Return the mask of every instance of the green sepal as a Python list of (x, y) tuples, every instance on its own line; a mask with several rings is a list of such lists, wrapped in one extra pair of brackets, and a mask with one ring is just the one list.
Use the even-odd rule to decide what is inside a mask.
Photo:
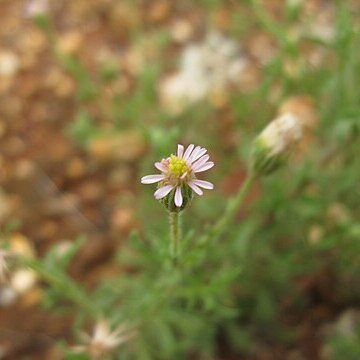
[(193, 190), (186, 184), (181, 185), (181, 190), (183, 198), (183, 203), (181, 207), (177, 207), (174, 200), (176, 187), (169, 194), (163, 198), (159, 200), (165, 206), (168, 211), (173, 212), (179, 212), (185, 209), (185, 208), (191, 201), (193, 197)]
[(257, 138), (254, 142), (251, 153), (251, 158), (250, 156), (251, 161), (250, 165), (252, 170), (255, 174), (262, 175), (268, 175), (284, 165), (286, 163), (288, 156), (287, 152), (285, 153), (274, 155), (269, 155), (269, 149), (263, 142), (261, 138)]

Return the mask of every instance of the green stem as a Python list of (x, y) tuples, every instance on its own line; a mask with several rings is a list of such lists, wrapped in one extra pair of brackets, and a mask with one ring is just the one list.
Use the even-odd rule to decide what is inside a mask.
[(200, 239), (200, 242), (205, 242), (209, 240), (215, 241), (227, 230), (229, 226), (246, 197), (255, 179), (255, 177), (251, 172), (245, 180), (242, 186), (239, 190), (235, 197), (229, 201), (224, 213), (220, 219), (216, 222), (210, 230), (209, 233)]
[(169, 212), (170, 234), (170, 255), (176, 264), (176, 262), (180, 254), (179, 251), (179, 244), (181, 235), (180, 222), (180, 216), (179, 212)]

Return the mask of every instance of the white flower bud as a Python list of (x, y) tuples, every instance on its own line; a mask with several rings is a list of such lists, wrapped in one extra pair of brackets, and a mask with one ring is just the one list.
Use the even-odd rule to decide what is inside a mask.
[(252, 158), (252, 167), (255, 173), (262, 174), (268, 174), (275, 170), (283, 164), (294, 144), (300, 140), (302, 136), (302, 127), (298, 118), (293, 113), (285, 113), (272, 121), (260, 134), (255, 140), (254, 143)]

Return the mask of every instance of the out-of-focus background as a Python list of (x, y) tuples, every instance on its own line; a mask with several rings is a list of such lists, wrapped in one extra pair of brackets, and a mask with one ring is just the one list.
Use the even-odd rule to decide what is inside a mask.
[[(246, 235), (249, 241), (237, 249), (245, 257), (241, 281), (236, 289), (241, 311), (237, 322), (242, 330), (220, 334), (214, 344), (217, 359), (359, 359), (360, 315), (359, 259), (360, 244), (359, 83), (360, 77), (359, 2), (320, 0), (194, 0), (73, 0), (39, 1), (0, 0), (0, 221), (2, 241), (26, 256), (41, 258), (55, 245), (62, 249), (82, 235), (88, 239), (70, 266), (70, 275), (91, 290), (110, 275), (127, 272), (114, 263), (114, 253), (126, 243), (129, 233), (136, 228), (143, 232), (166, 232), (166, 211), (153, 199), (151, 187), (139, 185), (139, 177), (154, 172), (152, 164), (174, 151), (178, 142), (205, 145), (217, 165), (207, 178), (216, 184), (216, 189), (200, 199), (196, 198), (185, 218), (185, 225), (200, 231), (206, 223), (213, 222), (245, 178), (251, 141), (267, 123), (281, 113), (292, 112), (306, 124), (305, 136), (286, 168), (255, 185), (231, 232), (233, 237)], [(32, 272), (12, 264), (14, 269), (0, 285), (0, 359), (60, 359), (57, 341), (75, 342), (72, 331), (75, 313), (53, 311), (45, 294), (46, 285)], [(194, 350), (185, 358), (206, 359)]]

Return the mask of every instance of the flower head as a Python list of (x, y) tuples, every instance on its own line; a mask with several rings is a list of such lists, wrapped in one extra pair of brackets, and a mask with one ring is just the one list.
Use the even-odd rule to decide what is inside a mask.
[(185, 150), (183, 145), (178, 144), (177, 155), (172, 154), (167, 158), (155, 163), (155, 167), (162, 172), (160, 174), (144, 176), (140, 181), (144, 184), (159, 183), (158, 189), (154, 193), (155, 198), (159, 200), (163, 199), (165, 206), (171, 211), (181, 211), (191, 199), (194, 192), (199, 195), (203, 194), (201, 188), (208, 189), (214, 189), (213, 184), (207, 181), (197, 179), (196, 174), (207, 170), (213, 167), (214, 163), (209, 160), (209, 155), (207, 155), (207, 149), (191, 144)]
[(275, 119), (271, 122), (268, 125), (255, 140), (254, 143), (252, 158), (252, 167), (255, 172), (261, 174), (267, 174), (273, 171), (283, 163), (294, 144), (300, 140), (302, 136), (303, 129), (298, 117), (291, 113), (284, 113), (284, 114)]
[(131, 338), (137, 334), (134, 330), (130, 330), (127, 326), (123, 324), (118, 327), (113, 331), (111, 331), (108, 321), (102, 319), (96, 324), (92, 337), (87, 334), (83, 333), (82, 334), (84, 345), (80, 345), (73, 347), (73, 350), (77, 352), (86, 353), (90, 355), (92, 359), (102, 359), (120, 345), (126, 342)]

